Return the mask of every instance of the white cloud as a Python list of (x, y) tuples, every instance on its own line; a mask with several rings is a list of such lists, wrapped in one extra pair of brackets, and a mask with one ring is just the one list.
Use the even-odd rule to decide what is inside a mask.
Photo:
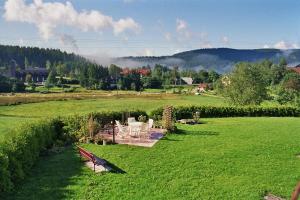
[(270, 46), (266, 44), (262, 46), (264, 47), (262, 48), (270, 48)]
[(153, 56), (154, 54), (153, 50), (149, 49), (144, 49), (144, 56)]
[(111, 29), (115, 35), (117, 35), (125, 31), (132, 31), (138, 33), (141, 27), (131, 18), (123, 18), (118, 20), (114, 20), (111, 16), (104, 15), (99, 11), (95, 10), (87, 11), (82, 11), (78, 12), (73, 6), (71, 2), (67, 1), (66, 3), (54, 2), (43, 2), (43, 0), (33, 0), (33, 2), (29, 4), (26, 4), (25, 0), (8, 0), (5, 2), (4, 9), (5, 11), (3, 17), (8, 21), (14, 21), (28, 23), (33, 24), (37, 27), (42, 38), (47, 40), (55, 35), (55, 29), (59, 26), (68, 26), (77, 28), (83, 31), (102, 31), (107, 29)]
[(19, 46), (24, 46), (25, 42), (24, 42), (23, 38), (19, 38), (18, 43)]
[(227, 45), (228, 43), (229, 45), (229, 38), (227, 36), (223, 36), (221, 39), (222, 43)]
[(171, 33), (167, 32), (164, 34), (166, 40), (169, 41), (173, 40), (172, 39), (172, 37)]
[(274, 43), (274, 48), (279, 49), (284, 49), (282, 50), (291, 49), (295, 49), (300, 47), (295, 43), (291, 43), (281, 40), (283, 41), (280, 41), (275, 44)]
[(183, 31), (187, 29), (187, 25), (186, 21), (185, 21), (181, 19), (176, 19), (176, 30), (179, 32)]
[(176, 19), (176, 29), (178, 34), (180, 34), (180, 36), (186, 38), (186, 39), (190, 39), (192, 36), (192, 32), (189, 30), (187, 22), (181, 19)]

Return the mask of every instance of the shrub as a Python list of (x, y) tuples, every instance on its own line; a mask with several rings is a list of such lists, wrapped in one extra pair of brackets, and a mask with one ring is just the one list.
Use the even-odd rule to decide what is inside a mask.
[[(296, 117), (300, 116), (300, 109), (295, 107), (257, 107), (259, 106), (253, 107), (222, 107), (202, 106), (192, 106), (188, 107), (178, 107), (174, 108), (174, 113), (177, 119), (184, 119), (193, 118), (193, 114), (196, 112), (200, 112), (201, 117), (207, 117), (205, 118), (214, 117), (257, 117), (261, 116), (280, 117)], [(153, 119), (158, 120), (158, 116), (161, 116), (163, 112), (163, 108), (158, 108), (160, 109), (153, 110), (150, 115)]]
[(35, 162), (38, 158), (41, 151), (51, 146), (54, 142), (60, 132), (59, 129), (59, 124), (58, 120), (53, 119), (53, 120), (42, 121), (30, 124), (25, 124), (17, 128), (13, 131), (9, 137), (4, 141), (0, 145), (2, 147), (0, 153), (0, 161), (1, 165), (0, 174), (1, 180), (0, 187), (0, 191), (7, 191), (11, 189), (15, 184), (23, 180), (25, 176), (29, 171)]
[(8, 157), (0, 148), (0, 192), (4, 192), (9, 191), (12, 187), (12, 183), (10, 178), (10, 174), (8, 169), (9, 159), (8, 161)]

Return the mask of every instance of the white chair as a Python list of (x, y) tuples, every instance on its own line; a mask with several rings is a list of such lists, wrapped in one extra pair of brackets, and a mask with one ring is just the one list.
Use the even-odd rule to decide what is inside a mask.
[(120, 122), (116, 120), (116, 124), (118, 128), (118, 134), (122, 137), (120, 138), (124, 138), (128, 133), (128, 127), (126, 126), (121, 125), (121, 123)]
[(149, 129), (151, 129), (153, 127), (154, 121), (153, 119), (149, 119), (148, 124)]
[(147, 138), (148, 140), (149, 136), (149, 132), (150, 128), (149, 130), (149, 124), (145, 123), (143, 123), (140, 130), (139, 135), (140, 140), (142, 138)]
[(134, 117), (130, 117), (129, 119), (128, 117), (128, 124), (132, 122), (136, 122), (135, 118)]

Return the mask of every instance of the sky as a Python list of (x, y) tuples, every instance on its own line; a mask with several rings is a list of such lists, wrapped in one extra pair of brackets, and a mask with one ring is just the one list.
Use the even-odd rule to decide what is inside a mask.
[(129, 56), (153, 56), (170, 55), (183, 51), (202, 48), (212, 48), (223, 47), (243, 49), (267, 48), (290, 49), (300, 47), (300, 0), (294, 0), (68, 0), (0, 0), (0, 44), (27, 46), (34, 46), (46, 48), (57, 48), (82, 55), (110, 57)]

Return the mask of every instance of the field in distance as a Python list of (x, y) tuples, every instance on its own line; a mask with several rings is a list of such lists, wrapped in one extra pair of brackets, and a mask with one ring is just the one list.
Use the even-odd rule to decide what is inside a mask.
[[(50, 116), (81, 114), (97, 111), (106, 111), (129, 110), (139, 109), (142, 110), (149, 111), (165, 105), (181, 106), (196, 105), (206, 105), (217, 106), (226, 105), (223, 98), (212, 96), (208, 96), (202, 95), (198, 96), (172, 95), (142, 95), (132, 94), (134, 95), (122, 96), (123, 95), (115, 96), (98, 97), (95, 99), (74, 100), (54, 101), (50, 101), (7, 106), (0, 106), (0, 138), (10, 131), (10, 129), (25, 121), (30, 121)], [(88, 98), (93, 98), (92, 96)]]

